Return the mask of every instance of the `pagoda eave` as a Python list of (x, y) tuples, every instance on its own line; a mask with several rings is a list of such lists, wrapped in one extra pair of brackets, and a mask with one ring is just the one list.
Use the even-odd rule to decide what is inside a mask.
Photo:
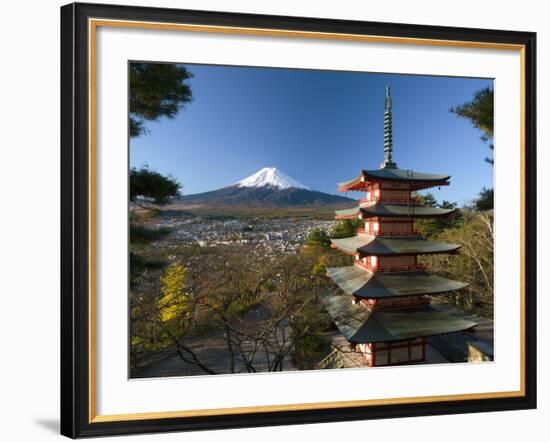
[(449, 254), (453, 254), (457, 253), (461, 246), (456, 244), (445, 243), (426, 240), (419, 236), (385, 237), (362, 235), (352, 237), (335, 239), (331, 239), (331, 246), (347, 254), (353, 255), (358, 253), (362, 256), (389, 256), (412, 255)]
[(327, 275), (344, 293), (365, 299), (382, 299), (418, 295), (432, 295), (448, 293), (465, 288), (468, 284), (442, 277), (423, 270), (418, 270), (387, 272), (371, 272), (354, 265), (345, 267), (327, 268)]
[(376, 202), (369, 205), (362, 205), (348, 209), (338, 210), (335, 211), (335, 219), (346, 219), (378, 217), (395, 217), (418, 218), (431, 218), (448, 217), (457, 212), (457, 209), (445, 209), (434, 207), (408, 204), (386, 203)]
[(347, 296), (328, 290), (320, 296), (324, 304), (340, 331), (348, 341), (355, 343), (370, 343), (389, 342), (412, 339), (468, 330), (477, 325), (475, 322), (460, 318), (425, 305), (421, 306), (399, 309), (378, 310), (370, 311), (359, 305), (352, 304)]
[(368, 183), (367, 184), (364, 180), (363, 174), (351, 180), (344, 182), (338, 184), (338, 191), (340, 192), (355, 191), (361, 191), (365, 189)]
[(338, 188), (339, 192), (356, 191), (362, 191), (366, 189), (369, 184), (386, 182), (401, 183), (406, 183), (409, 190), (420, 190), (429, 188), (449, 185), (450, 175), (443, 175), (419, 172), (410, 170), (396, 168), (384, 167), (383, 168), (371, 170), (362, 170), (359, 176), (351, 180), (339, 183)]

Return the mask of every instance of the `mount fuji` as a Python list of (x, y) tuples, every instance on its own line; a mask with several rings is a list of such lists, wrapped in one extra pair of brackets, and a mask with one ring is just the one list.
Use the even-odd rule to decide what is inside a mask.
[(274, 167), (267, 167), (231, 185), (216, 190), (179, 197), (178, 202), (187, 206), (200, 207), (225, 207), (229, 206), (260, 207), (314, 206), (327, 206), (342, 207), (354, 202), (352, 199), (313, 190)]
[(309, 188), (285, 174), (281, 171), (274, 167), (267, 167), (260, 170), (254, 174), (234, 184), (240, 187), (272, 187), (280, 189), (296, 188), (309, 190)]

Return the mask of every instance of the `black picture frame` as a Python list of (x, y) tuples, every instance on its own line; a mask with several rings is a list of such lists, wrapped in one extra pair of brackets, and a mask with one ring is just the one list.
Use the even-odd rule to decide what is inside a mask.
[[(230, 428), (448, 414), (536, 408), (536, 109), (536, 33), (525, 32), (322, 19), (126, 6), (72, 3), (61, 8), (61, 434), (72, 438), (137, 433)], [(524, 324), (524, 396), (446, 401), (247, 413), (210, 416), (149, 418), (136, 420), (94, 421), (90, 417), (90, 343), (89, 267), (90, 246), (87, 234), (90, 224), (89, 202), (90, 198), (88, 142), (89, 138), (89, 31), (88, 18), (98, 18), (167, 23), (178, 23), (262, 29), (273, 29), (322, 33), (349, 34), (451, 41), (521, 45), (524, 52), (524, 142), (525, 148), (524, 215)]]

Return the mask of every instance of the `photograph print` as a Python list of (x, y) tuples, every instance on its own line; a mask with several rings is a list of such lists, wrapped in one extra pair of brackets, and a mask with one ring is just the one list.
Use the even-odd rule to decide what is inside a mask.
[(493, 223), (493, 119), (494, 87), (492, 79), (339, 71), (129, 61), (129, 293), (129, 378), (143, 378), (334, 369), (373, 369), (384, 366), (404, 367), (417, 364), (490, 363), (493, 359)]

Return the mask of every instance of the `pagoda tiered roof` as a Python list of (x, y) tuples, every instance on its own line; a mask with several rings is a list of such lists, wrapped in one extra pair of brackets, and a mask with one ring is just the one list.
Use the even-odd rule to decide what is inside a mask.
[[(358, 177), (339, 184), (339, 191), (363, 191), (367, 194), (355, 207), (336, 211), (336, 219), (365, 219), (364, 225), (354, 237), (332, 239), (332, 246), (342, 252), (354, 255), (354, 266), (326, 268), (327, 276), (335, 283), (320, 296), (328, 312), (346, 339), (354, 343), (376, 343), (398, 341), (407, 341), (408, 357), (399, 357), (392, 359), (391, 350), (387, 350), (387, 364), (414, 361), (411, 348), (418, 343), (412, 339), (463, 331), (474, 327), (476, 323), (430, 306), (431, 296), (450, 293), (465, 288), (468, 284), (443, 277), (425, 270), (426, 266), (418, 262), (418, 255), (443, 253), (452, 254), (458, 251), (459, 245), (426, 240), (414, 230), (414, 218), (439, 218), (451, 216), (457, 209), (423, 206), (413, 192), (423, 189), (449, 185), (450, 176), (399, 169), (393, 158), (392, 118), (390, 89), (386, 87), (384, 122), (384, 159), (379, 169), (361, 170)], [(371, 346), (369, 352), (357, 346), (360, 352), (364, 351), (371, 366), (376, 365), (375, 351), (386, 351), (383, 346)]]
[(361, 214), (364, 218), (375, 217), (441, 217), (450, 215), (458, 209), (448, 209), (412, 204), (387, 203), (376, 202), (369, 205), (359, 205), (349, 209), (335, 210), (336, 219), (355, 219)]
[(449, 253), (455, 253), (460, 247), (459, 245), (426, 240), (420, 236), (383, 237), (361, 234), (356, 236), (336, 239), (331, 239), (332, 245), (345, 253), (352, 254), (358, 253), (366, 255), (381, 256)]
[(467, 284), (442, 277), (426, 271), (420, 270), (385, 272), (371, 272), (354, 265), (345, 267), (327, 268), (327, 274), (340, 289), (349, 295), (353, 295), (360, 298), (371, 299), (391, 298), (404, 296), (441, 294), (461, 289), (467, 286)]
[(378, 169), (366, 170), (362, 170), (359, 176), (351, 180), (339, 183), (338, 185), (339, 191), (358, 191), (362, 190), (370, 183), (385, 181), (400, 182), (404, 182), (409, 184), (409, 190), (418, 190), (432, 187), (449, 185), (450, 175), (444, 175), (419, 172), (411, 170), (386, 167)]
[(340, 331), (349, 342), (362, 343), (367, 342), (372, 343), (396, 341), (462, 331), (474, 327), (477, 323), (439, 311), (427, 305), (398, 309), (376, 310), (371, 311), (360, 305), (351, 303), (348, 296), (333, 290), (329, 290), (322, 294), (321, 298)]

